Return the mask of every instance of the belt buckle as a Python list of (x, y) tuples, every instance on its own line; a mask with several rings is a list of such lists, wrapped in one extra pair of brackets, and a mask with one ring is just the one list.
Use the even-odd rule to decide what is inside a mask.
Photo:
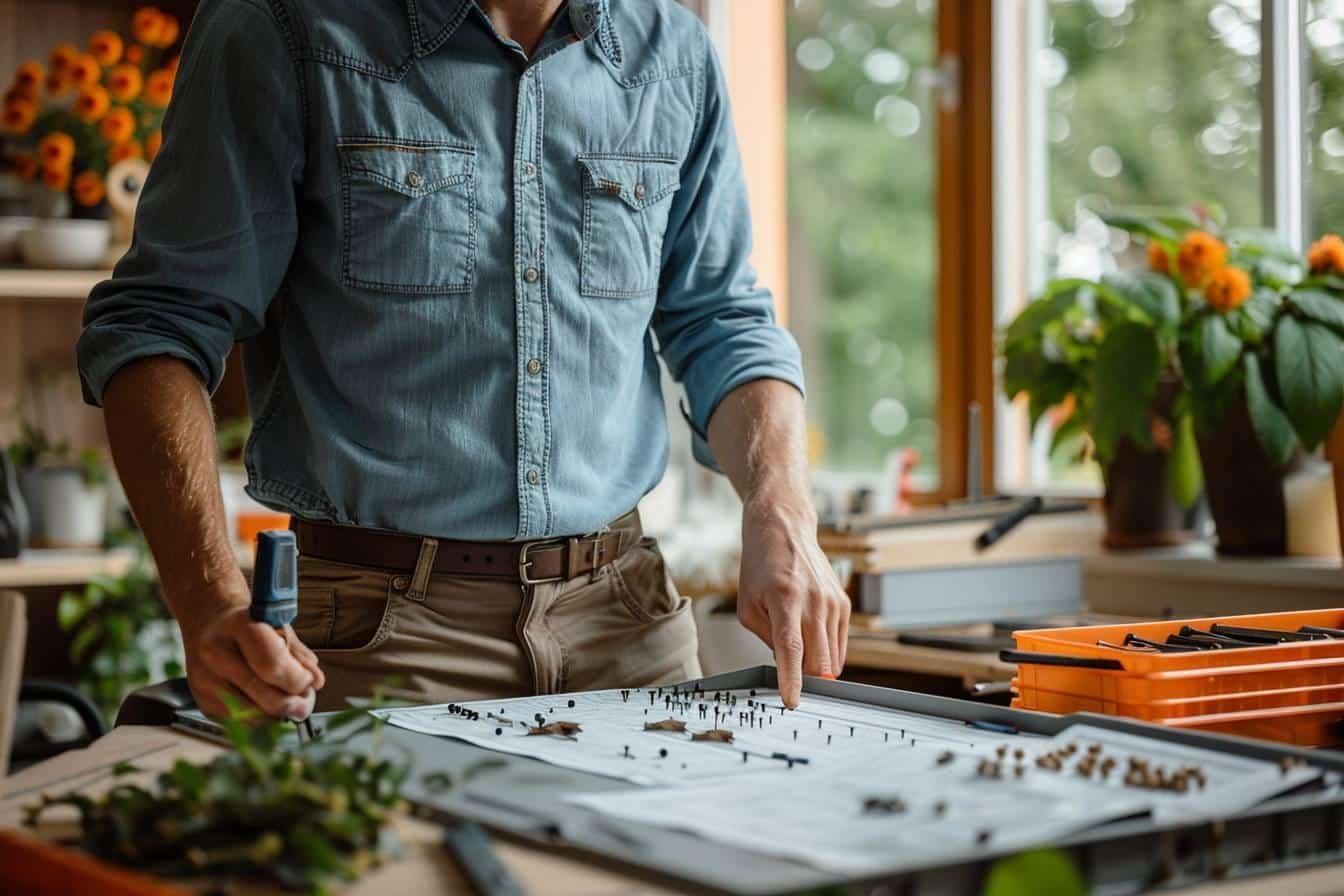
[(562, 546), (566, 543), (558, 540), (526, 542), (520, 550), (518, 562), (518, 573), (521, 583), (525, 586), (558, 582), (565, 580), (563, 575), (553, 576), (542, 578), (531, 578), (527, 571), (532, 562), (527, 558), (532, 548)]

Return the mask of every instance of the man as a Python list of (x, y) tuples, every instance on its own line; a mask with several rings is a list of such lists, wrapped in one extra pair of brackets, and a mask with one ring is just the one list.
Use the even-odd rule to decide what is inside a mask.
[[(747, 265), (750, 222), (724, 84), (704, 28), (672, 0), (368, 0), (204, 0), (190, 30), (159, 155), (140, 202), (133, 248), (88, 302), (78, 356), (88, 400), (103, 404), (115, 463), (158, 564), (166, 598), (183, 631), (190, 684), (204, 711), (219, 714), (227, 692), (275, 716), (303, 718), (315, 688), (325, 709), (395, 676), (403, 690), (434, 700), (671, 682), (698, 674), (694, 625), (632, 509), (664, 472), (667, 436), (655, 352), (686, 387), (698, 458), (724, 471), (744, 500), (740, 619), (775, 649), (786, 703), (798, 701), (801, 672), (834, 676), (844, 663), (849, 604), (817, 546), (808, 482), (798, 353)], [(300, 612), (294, 631), (276, 632), (248, 620), (248, 591), (224, 529), (208, 398), (234, 341), (242, 339), (254, 425), (246, 456), (251, 495), (293, 515), (300, 551)]]

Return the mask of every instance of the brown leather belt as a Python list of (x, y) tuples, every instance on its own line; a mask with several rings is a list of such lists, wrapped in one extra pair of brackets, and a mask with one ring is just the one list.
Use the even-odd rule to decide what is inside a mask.
[(637, 510), (630, 512), (611, 524), (606, 531), (584, 536), (525, 542), (487, 542), (432, 539), (385, 530), (325, 523), (292, 518), (299, 554), (339, 563), (409, 572), (414, 570), (426, 541), (437, 542), (432, 572), (445, 575), (502, 579), (526, 585), (562, 581), (593, 572), (615, 561), (643, 535)]

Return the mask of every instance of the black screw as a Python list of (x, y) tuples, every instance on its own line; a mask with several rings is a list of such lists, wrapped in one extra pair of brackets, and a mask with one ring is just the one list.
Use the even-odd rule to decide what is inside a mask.
[(827, 737), (827, 745), (831, 745), (832, 735), (828, 734)]
[(668, 755), (668, 750), (665, 748), (660, 748), (659, 753), (660, 758), (666, 758)]
[(567, 708), (573, 708), (576, 706), (576, 702), (573, 698), (567, 701)]
[(495, 731), (495, 735), (497, 736), (502, 735), (502, 727), (496, 727)]

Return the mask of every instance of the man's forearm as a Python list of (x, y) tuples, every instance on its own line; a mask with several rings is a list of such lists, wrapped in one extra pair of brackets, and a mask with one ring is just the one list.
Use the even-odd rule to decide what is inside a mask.
[(247, 603), (247, 588), (228, 537), (220, 489), (212, 414), (206, 390), (190, 367), (179, 359), (163, 356), (131, 362), (113, 377), (104, 396), (106, 424), (115, 464), (133, 512), (154, 554), (166, 600), (187, 636), (221, 611)]
[(807, 434), (803, 400), (796, 388), (779, 380), (763, 379), (740, 385), (722, 399), (709, 422), (708, 439), (715, 458), (747, 507), (768, 506), (778, 513), (789, 515), (807, 525), (816, 524), (807, 466)]

